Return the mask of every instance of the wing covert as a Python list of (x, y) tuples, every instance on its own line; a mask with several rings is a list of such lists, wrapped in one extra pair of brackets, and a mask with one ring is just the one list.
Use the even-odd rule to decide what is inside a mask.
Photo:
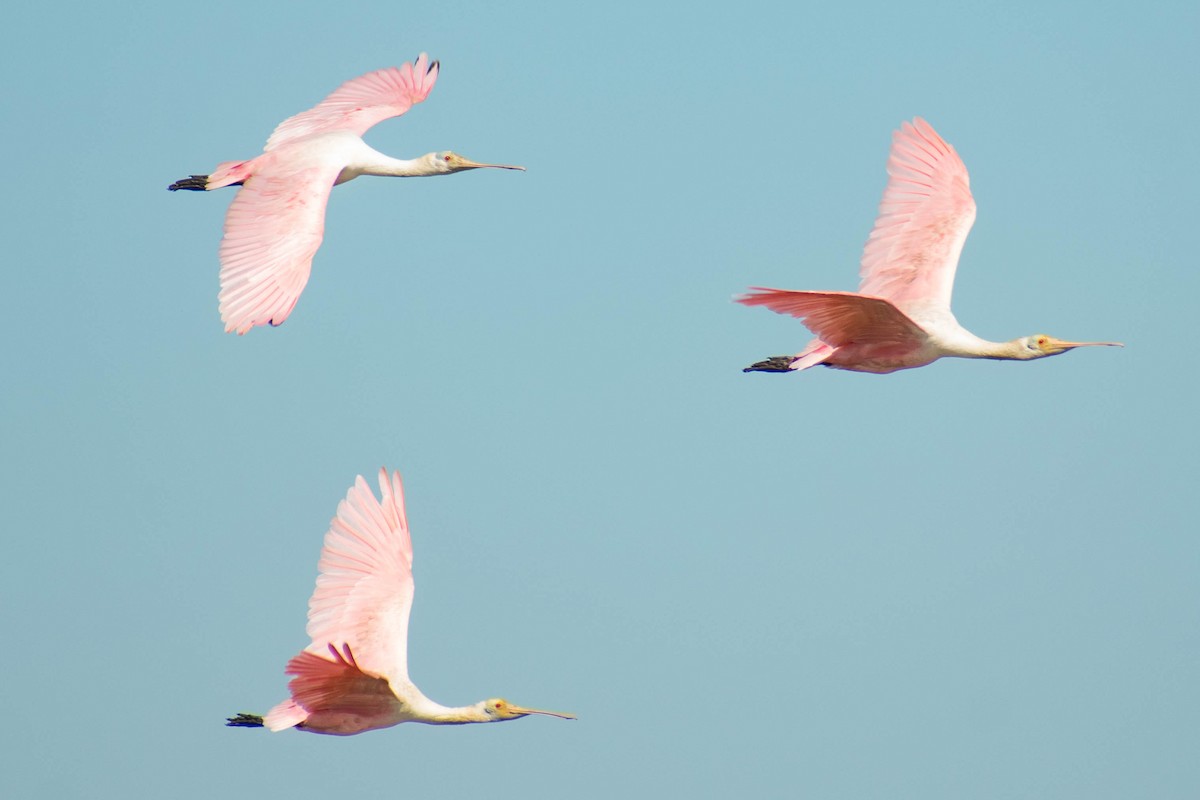
[(798, 291), (753, 287), (750, 293), (737, 298), (737, 302), (750, 306), (764, 306), (775, 312), (799, 318), (821, 341), (835, 348), (852, 344), (903, 345), (926, 339), (925, 332), (894, 305), (886, 299), (845, 292), (826, 292)]

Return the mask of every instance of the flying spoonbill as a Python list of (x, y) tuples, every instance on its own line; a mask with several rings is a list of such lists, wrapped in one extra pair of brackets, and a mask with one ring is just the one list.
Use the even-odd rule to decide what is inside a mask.
[(1122, 346), (1114, 342), (1071, 342), (1038, 333), (1002, 343), (986, 341), (962, 328), (949, 309), (955, 271), (966, 237), (977, 215), (966, 168), (956, 152), (920, 117), (896, 130), (887, 167), (889, 178), (875, 224), (866, 244), (860, 268), (860, 292), (794, 291), (756, 287), (736, 301), (749, 306), (761, 306), (799, 318), (816, 336), (799, 354), (767, 358), (742, 371), (787, 372), (802, 370), (818, 364), (840, 369), (881, 374), (930, 364), (941, 357), (1029, 360), (1059, 354), (1081, 346)]
[(312, 260), (323, 239), (325, 210), (332, 187), (363, 175), (410, 177), (442, 175), (480, 168), (521, 170), (525, 167), (474, 162), (450, 151), (430, 153), (412, 160), (391, 158), (369, 147), (360, 136), (380, 121), (401, 115), (428, 96), (437, 79), (440, 64), (422, 53), (415, 62), (375, 71), (348, 81), (314, 107), (281, 122), (268, 139), (262, 154), (250, 160), (220, 163), (210, 175), (193, 175), (170, 184), (169, 190), (207, 191), (240, 184), (241, 188), (227, 211), (219, 256), (221, 262), (219, 308), (226, 332), (245, 333), (256, 325), (279, 325), (289, 316), (308, 280)]
[(315, 590), (309, 602), (307, 631), (312, 643), (286, 664), (291, 696), (262, 716), (240, 713), (226, 720), (230, 727), (265, 727), (273, 731), (291, 728), (322, 734), (350, 735), (410, 722), (444, 725), (506, 721), (534, 714), (573, 719), (575, 715), (522, 707), (496, 697), (463, 707), (445, 707), (425, 697), (409, 678), (407, 668), (407, 632), (414, 587), (412, 572), (412, 544), (406, 520), (400, 474), (379, 470), (380, 501), (361, 475), (341, 502), (325, 536)]

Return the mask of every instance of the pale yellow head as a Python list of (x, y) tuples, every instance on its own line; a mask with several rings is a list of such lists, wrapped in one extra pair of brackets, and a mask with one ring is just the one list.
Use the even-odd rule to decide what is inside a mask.
[(482, 168), (494, 168), (525, 171), (524, 167), (518, 166), (475, 162), (450, 151), (440, 151), (426, 156), (435, 172), (449, 173)]
[(489, 721), (504, 721), (519, 718), (533, 714), (552, 716), (567, 719), (576, 719), (575, 715), (568, 713), (535, 709), (518, 706), (500, 698), (494, 698), (483, 701), (482, 706), (483, 711), (487, 716)]
[(1071, 349), (1087, 346), (1114, 346), (1123, 347), (1123, 343), (1111, 342), (1073, 342), (1058, 339), (1045, 334), (1037, 334), (1017, 340), (1018, 344), (1024, 349), (1023, 358), (1032, 359), (1064, 353)]

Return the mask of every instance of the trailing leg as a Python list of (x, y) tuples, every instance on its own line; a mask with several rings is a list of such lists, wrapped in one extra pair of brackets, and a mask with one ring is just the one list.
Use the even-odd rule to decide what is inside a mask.
[(235, 727), (263, 727), (263, 716), (245, 713), (239, 713), (234, 716), (227, 719), (226, 726)]
[(206, 191), (209, 175), (192, 175), (187, 178), (181, 179), (173, 183), (166, 188), (171, 191), (183, 190), (200, 191)]
[(751, 372), (755, 371), (770, 372), (787, 372), (791, 371), (791, 365), (797, 360), (795, 356), (787, 355), (789, 356), (775, 356), (755, 363), (743, 369), (743, 372)]

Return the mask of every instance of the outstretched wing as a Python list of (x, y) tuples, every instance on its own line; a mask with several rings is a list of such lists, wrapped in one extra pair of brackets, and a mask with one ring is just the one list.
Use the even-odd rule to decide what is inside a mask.
[(371, 127), (383, 120), (404, 114), (415, 104), (424, 100), (435, 85), (439, 68), (439, 62), (429, 63), (427, 54), (422, 53), (415, 62), (379, 70), (354, 78), (346, 82), (313, 108), (285, 120), (277, 126), (264, 147), (264, 151), (269, 151), (298, 138), (313, 134), (337, 130), (350, 131), (360, 136)]
[(798, 318), (823, 342), (836, 348), (854, 344), (865, 345), (902, 346), (922, 342), (926, 337), (925, 332), (894, 305), (885, 299), (844, 292), (795, 291), (757, 287), (752, 287), (751, 292), (735, 299), (746, 306), (764, 306), (776, 312)]
[(949, 310), (956, 267), (965, 241), (976, 215), (976, 208), (970, 190), (967, 170), (956, 152), (922, 118), (915, 118), (911, 124), (906, 122), (893, 135), (893, 143), (887, 166), (889, 177), (874, 227), (865, 246), (860, 269), (860, 293), (886, 298), (902, 307), (923, 300)]
[(292, 169), (271, 155), (259, 156), (256, 172), (246, 179), (227, 211), (219, 256), (221, 262), (219, 308), (226, 332), (243, 334), (256, 325), (280, 325), (293, 309), (309, 278), (312, 260), (323, 239), (325, 210), (330, 192), (341, 169), (340, 163)]
[(306, 651), (327, 660), (331, 651), (344, 651), (348, 645), (354, 667), (367, 674), (387, 678), (395, 684), (407, 681), (407, 632), (414, 587), (412, 573), (412, 546), (404, 510), (403, 493), (399, 472), (393, 472), (390, 478), (382, 468), (379, 477), (382, 500), (377, 499), (361, 475), (338, 507), (324, 541), (315, 590), (309, 604), (307, 632), (312, 641)]

